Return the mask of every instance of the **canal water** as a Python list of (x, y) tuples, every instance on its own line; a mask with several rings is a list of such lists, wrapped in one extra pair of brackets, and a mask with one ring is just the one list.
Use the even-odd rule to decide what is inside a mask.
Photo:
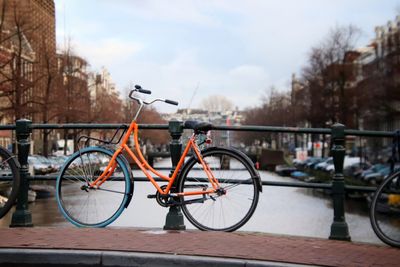
[[(274, 234), (325, 238), (329, 237), (333, 216), (332, 200), (329, 196), (318, 190), (288, 187), (264, 186), (260, 197), (258, 206), (254, 214), (247, 224), (239, 230), (244, 231), (261, 232)], [(133, 227), (163, 229), (168, 209), (158, 205), (154, 199), (148, 199), (146, 195), (155, 193), (154, 187), (148, 182), (136, 182), (134, 195), (130, 205), (110, 227)], [(349, 226), (349, 230), (352, 241), (383, 244), (374, 234), (369, 221), (367, 205), (365, 200), (346, 199), (346, 220)], [(31, 211), (34, 226), (48, 226), (55, 227), (60, 226), (75, 227), (63, 218), (57, 207), (55, 196), (45, 199), (38, 199), (28, 206)], [(261, 171), (260, 173), (263, 180), (270, 181), (289, 182), (296, 180), (286, 177), (281, 177), (271, 172)], [(11, 212), (0, 221), (0, 227), (8, 227), (11, 220)], [(188, 229), (195, 229), (186, 219), (185, 224)], [(143, 174), (134, 171), (134, 176), (143, 177)], [(165, 165), (169, 161), (161, 161), (159, 165)]]

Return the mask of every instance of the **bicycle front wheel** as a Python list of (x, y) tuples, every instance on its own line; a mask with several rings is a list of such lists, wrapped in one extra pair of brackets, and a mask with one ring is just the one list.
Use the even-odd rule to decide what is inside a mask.
[[(220, 187), (215, 193), (202, 195), (189, 195), (181, 197), (182, 205), (182, 210), (186, 217), (193, 225), (201, 230), (222, 231), (234, 231), (241, 227), (250, 219), (256, 208), (258, 202), (259, 194), (258, 182), (254, 168), (249, 163), (241, 154), (233, 150), (219, 148), (215, 148), (208, 151), (203, 152), (203, 160), (211, 170), (214, 176), (218, 181)], [(193, 157), (185, 166), (182, 170), (178, 188), (179, 192), (189, 193), (193, 191), (205, 191), (213, 188), (201, 164)]]
[(104, 227), (113, 222), (121, 214), (123, 210), (129, 203), (133, 190), (133, 186), (130, 179), (131, 175), (127, 166), (122, 158), (118, 157), (114, 163), (115, 168), (112, 174), (103, 184), (98, 187), (89, 187), (89, 183), (93, 182), (101, 175), (108, 165), (113, 155), (113, 152), (103, 148), (97, 147), (90, 147), (81, 150), (72, 155), (64, 165), (57, 180), (57, 200), (59, 208), (65, 218), (75, 225), (82, 227)]
[(400, 247), (400, 172), (395, 172), (382, 182), (375, 193), (371, 203), (370, 212), (370, 218), (373, 230), (382, 241), (391, 246)]
[(16, 160), (8, 151), (0, 147), (0, 218), (4, 217), (11, 208), (15, 202), (17, 197), (18, 192), (20, 183), (20, 178), (19, 171)]

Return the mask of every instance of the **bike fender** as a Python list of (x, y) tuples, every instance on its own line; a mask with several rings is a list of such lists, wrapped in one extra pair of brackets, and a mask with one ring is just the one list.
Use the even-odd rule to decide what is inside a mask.
[[(126, 209), (129, 205), (131, 201), (134, 191), (133, 176), (132, 171), (128, 162), (128, 161), (124, 155), (120, 154), (119, 153), (118, 157), (120, 160), (124, 162), (125, 166), (126, 166), (130, 176), (130, 191), (129, 191), (127, 200), (124, 206), (125, 206)], [(109, 153), (110, 157), (111, 156), (115, 153), (115, 150), (110, 148), (104, 147), (100, 147), (105, 150)]]
[(8, 156), (6, 157), (11, 159), (9, 160), (12, 160), (15, 164), (18, 169), (22, 168), (21, 167), (21, 164), (19, 163), (18, 156), (13, 154), (7, 150), (5, 149), (1, 150)]
[(21, 167), (21, 163), (20, 165), (18, 158), (17, 160), (17, 156), (13, 156), (12, 159), (19, 170)]
[(117, 156), (124, 162), (128, 170), (130, 177), (130, 190), (127, 201), (125, 205), (125, 207), (126, 209), (129, 205), (133, 196), (134, 191), (133, 176), (131, 168), (128, 161), (124, 155), (121, 154)]

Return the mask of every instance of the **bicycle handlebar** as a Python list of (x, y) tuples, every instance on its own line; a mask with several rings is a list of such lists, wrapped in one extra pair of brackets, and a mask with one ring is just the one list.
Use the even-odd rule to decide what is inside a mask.
[(131, 90), (131, 92), (129, 94), (129, 98), (134, 99), (132, 95), (135, 91), (136, 90)]
[(131, 91), (129, 94), (129, 98), (130, 98), (137, 101), (140, 105), (144, 104), (149, 105), (157, 101), (161, 101), (172, 105), (178, 105), (178, 102), (176, 101), (171, 100), (167, 99), (156, 99), (150, 102), (146, 102), (141, 99), (134, 96), (133, 95), (134, 92), (138, 92), (146, 94), (151, 94), (151, 91), (149, 90), (144, 89), (139, 85), (135, 85), (135, 89), (131, 90)]

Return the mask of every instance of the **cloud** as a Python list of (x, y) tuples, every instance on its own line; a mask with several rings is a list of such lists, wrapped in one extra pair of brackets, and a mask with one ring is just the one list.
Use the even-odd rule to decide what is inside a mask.
[(140, 1), (124, 0), (122, 5), (114, 7), (124, 14), (129, 14), (138, 18), (142, 18), (153, 21), (165, 21), (181, 23), (188, 23), (196, 25), (208, 26), (210, 27), (221, 26), (221, 20), (216, 16), (209, 13), (210, 9), (215, 6), (212, 1), (190, 1), (174, 0), (164, 1), (154, 0)]
[(250, 65), (242, 65), (236, 67), (229, 71), (229, 76), (234, 79), (240, 80), (245, 79), (257, 81), (265, 80), (265, 78), (267, 75), (265, 71), (262, 67), (258, 66)]
[[(87, 59), (91, 65), (97, 68), (104, 65), (109, 70), (119, 89), (126, 87), (132, 81), (154, 91), (154, 96), (176, 99), (181, 103), (180, 107), (187, 107), (198, 83), (199, 88), (190, 107), (196, 107), (204, 97), (214, 94), (226, 95), (236, 106), (243, 107), (259, 104), (261, 97), (270, 86), (276, 85), (277, 89), (290, 87), (289, 82), (293, 71), (299, 73), (302, 65), (306, 63), (307, 54), (311, 46), (315, 45), (328, 34), (329, 28), (339, 25), (353, 24), (362, 27), (373, 36), (373, 26), (382, 25), (394, 17), (395, 1), (386, 1), (384, 6), (380, 1), (370, 2), (359, 0), (350, 1), (340, 0), (330, 2), (315, 0), (291, 1), (287, 0), (275, 1), (251, 0), (247, 1), (235, 0), (201, 1), (177, 0), (166, 1), (154, 0), (120, 0), (116, 1), (102, 0), (90, 1), (66, 0), (57, 0), (56, 4), (58, 15), (57, 34), (63, 36), (62, 12), (66, 12), (67, 16), (65, 31), (71, 33), (79, 55)], [(162, 110), (171, 109), (168, 105), (156, 104)], [(366, 40), (360, 45), (367, 45)]]
[(112, 38), (96, 40), (91, 41), (83, 42), (76, 43), (75, 45), (78, 55), (84, 55), (88, 59), (90, 64), (96, 67), (103, 66), (111, 66), (123, 62), (128, 58), (131, 58), (143, 49), (143, 45), (137, 42), (132, 42), (120, 39)]
[[(153, 62), (136, 61), (123, 71), (123, 73), (119, 72), (115, 80), (120, 80), (118, 76), (131, 77), (132, 84), (138, 84), (153, 91), (153, 95), (147, 98), (155, 97), (168, 98), (180, 102), (179, 108), (194, 108), (198, 107), (203, 99), (211, 95), (224, 95), (236, 106), (243, 108), (260, 103), (260, 97), (268, 86), (270, 84), (269, 75), (266, 69), (261, 66), (253, 65), (238, 65), (228, 69), (222, 68), (210, 68), (199, 63), (199, 56), (197, 50), (186, 50), (180, 52), (175, 58), (164, 64)], [(175, 111), (176, 107), (157, 103), (156, 107), (161, 111)], [(193, 102), (190, 101), (194, 95)]]

